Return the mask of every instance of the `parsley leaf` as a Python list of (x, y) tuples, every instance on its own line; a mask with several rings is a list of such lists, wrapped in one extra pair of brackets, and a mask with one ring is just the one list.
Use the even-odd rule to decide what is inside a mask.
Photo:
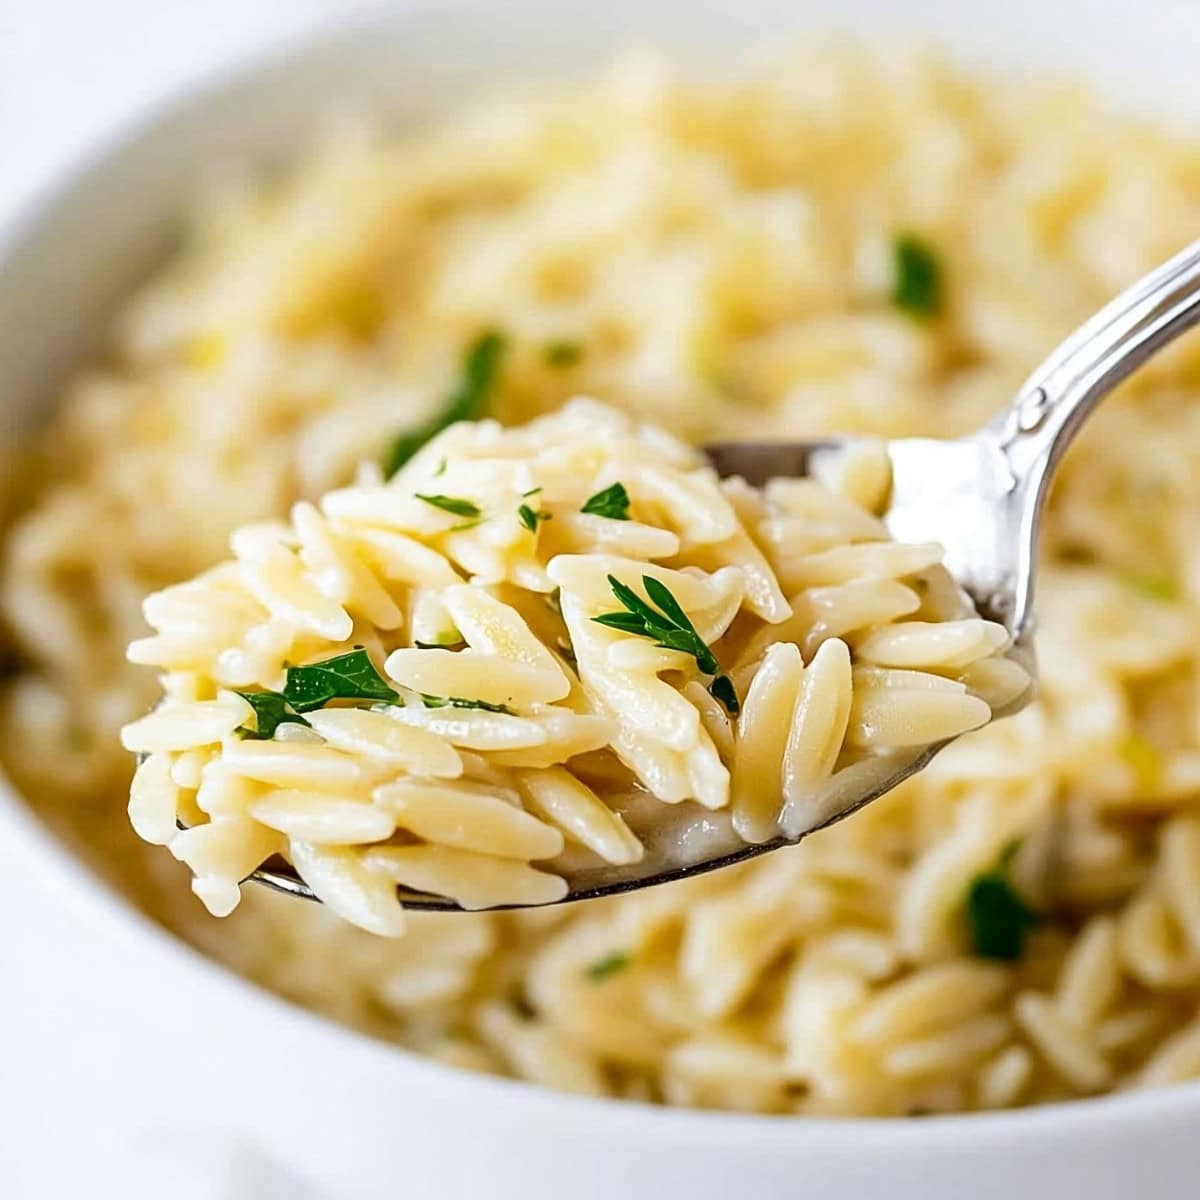
[(539, 522), (551, 519), (551, 514), (536, 511), (525, 504), (521, 504), (517, 511), (519, 520), (524, 527), (531, 532), (536, 532)]
[(581, 512), (617, 520), (629, 520), (630, 496), (622, 483), (618, 482), (590, 497), (581, 508)]
[(470, 500), (437, 494), (416, 494), (416, 498), (432, 506), (454, 515), (469, 518), (475, 518), (481, 515), (479, 507)]
[(269, 690), (237, 692), (253, 707), (256, 720), (255, 727), (241, 726), (237, 731), (243, 738), (254, 740), (272, 739), (280, 725), (287, 723), (310, 725), (301, 714), (320, 708), (333, 699), (364, 699), (393, 702), (400, 697), (379, 675), (364, 649), (359, 647), (351, 652), (309, 665), (287, 667), (284, 690), (280, 692)]
[(710, 694), (722, 704), (731, 715), (737, 715), (740, 711), (740, 704), (732, 681), (728, 675), (719, 675), (712, 683), (709, 688)]
[(302, 716), (292, 710), (285, 696), (280, 693), (272, 691), (246, 692), (236, 692), (251, 705), (254, 711), (256, 720), (255, 727), (240, 726), (237, 731), (245, 740), (267, 740), (273, 738), (279, 725), (286, 723), (295, 723), (306, 726), (310, 725)]
[(421, 693), (421, 699), (425, 707), (433, 709), (447, 707), (453, 707), (463, 709), (475, 709), (508, 715), (516, 715), (510, 708), (502, 704), (494, 704), (480, 700), (457, 697), (439, 697)]
[(701, 673), (717, 677), (710, 686), (710, 693), (733, 714), (738, 713), (740, 705), (729, 677), (720, 674), (720, 665), (712, 651), (700, 637), (691, 621), (669, 589), (657, 579), (647, 575), (643, 576), (642, 583), (650, 602), (644, 600), (632, 589), (610, 574), (607, 579), (614, 595), (626, 611), (604, 614), (591, 618), (594, 622), (621, 632), (651, 638), (657, 646), (680, 651), (693, 657)]
[(996, 868), (976, 875), (969, 888), (966, 901), (966, 912), (971, 939), (976, 953), (984, 957), (1010, 961), (1018, 959), (1023, 952), (1027, 932), (1042, 923), (1042, 915), (1029, 906), (1014, 888), (1009, 877), (1009, 868), (1020, 843), (1012, 842), (1003, 850)]
[(581, 343), (565, 339), (556, 339), (545, 344), (543, 355), (546, 365), (554, 368), (563, 369), (577, 365), (584, 356), (584, 348)]
[(641, 636), (653, 636), (648, 631), (646, 621), (642, 616), (632, 613), (611, 613), (593, 618), (596, 622), (619, 631)]
[(383, 680), (365, 650), (360, 647), (350, 652), (308, 665), (288, 668), (283, 697), (298, 714), (322, 707), (333, 699), (359, 699), (393, 702), (399, 699), (398, 693)]
[(446, 400), (442, 411), (417, 428), (401, 434), (394, 440), (385, 457), (384, 473), (389, 479), (430, 440), (444, 429), (460, 421), (477, 419), (484, 414), (488, 397), (494, 385), (507, 342), (503, 334), (493, 329), (483, 333), (468, 347), (463, 359), (458, 384)]
[(941, 264), (931, 246), (916, 235), (905, 233), (895, 236), (892, 245), (893, 277), (891, 300), (895, 307), (915, 317), (932, 317), (941, 310), (943, 299), (943, 284)]
[(601, 982), (628, 966), (631, 961), (631, 956), (625, 950), (615, 949), (586, 965), (584, 972), (585, 976), (592, 982)]

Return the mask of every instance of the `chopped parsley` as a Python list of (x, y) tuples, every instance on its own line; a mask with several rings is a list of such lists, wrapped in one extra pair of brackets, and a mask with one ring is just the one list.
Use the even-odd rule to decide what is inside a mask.
[(270, 691), (251, 692), (237, 691), (239, 695), (251, 705), (255, 714), (255, 727), (242, 726), (236, 731), (244, 738), (250, 740), (265, 740), (273, 738), (279, 725), (286, 723), (293, 723), (308, 726), (309, 722), (293, 710), (281, 693)]
[(517, 511), (518, 517), (522, 525), (530, 532), (536, 532), (539, 522), (552, 519), (550, 514), (533, 510), (528, 504), (521, 504)]
[(1122, 581), (1132, 589), (1149, 598), (1164, 603), (1177, 603), (1180, 598), (1180, 589), (1173, 577), (1160, 573), (1146, 573), (1130, 570), (1120, 572)]
[(615, 949), (586, 965), (583, 972), (587, 979), (593, 982), (601, 982), (630, 965), (631, 957), (627, 951)]
[(1042, 923), (1042, 916), (1025, 902), (1010, 881), (1010, 866), (1019, 846), (1019, 842), (1011, 842), (1002, 852), (995, 868), (977, 875), (971, 882), (966, 899), (966, 913), (971, 940), (976, 953), (987, 958), (1011, 961), (1021, 957), (1028, 932)]
[(399, 694), (381, 677), (363, 648), (359, 647), (347, 653), (315, 663), (287, 668), (283, 692), (267, 690), (239, 693), (254, 709), (256, 721), (254, 730), (242, 725), (238, 731), (244, 738), (254, 740), (271, 739), (283, 723), (309, 724), (301, 714), (321, 708), (334, 699), (359, 699), (392, 703), (399, 699)]
[(565, 369), (577, 365), (582, 359), (584, 355), (584, 348), (581, 343), (565, 339), (557, 339), (546, 343), (543, 352), (543, 359), (547, 366), (558, 369)]
[(741, 707), (729, 676), (721, 674), (721, 668), (713, 652), (701, 638), (691, 621), (668, 588), (658, 580), (648, 575), (643, 576), (642, 583), (650, 602), (644, 600), (631, 588), (609, 574), (608, 581), (614, 595), (626, 611), (605, 614), (591, 618), (595, 622), (616, 630), (652, 639), (660, 647), (680, 651), (693, 657), (701, 674), (716, 676), (709, 687), (710, 693), (732, 714), (736, 714)]
[(895, 307), (915, 317), (932, 317), (941, 311), (943, 299), (942, 268), (936, 253), (925, 241), (913, 234), (897, 234), (892, 243), (893, 278), (890, 299)]
[(422, 425), (399, 435), (393, 442), (384, 459), (384, 474), (389, 478), (398, 471), (429, 441), (444, 429), (460, 421), (477, 419), (484, 414), (489, 396), (494, 386), (507, 341), (503, 334), (492, 329), (483, 333), (470, 344), (464, 356), (457, 385), (447, 398), (441, 411)]
[(711, 695), (721, 703), (729, 713), (736, 714), (740, 709), (740, 703), (731, 679), (726, 675), (719, 675), (710, 686), (709, 690)]
[(617, 520), (629, 520), (630, 496), (622, 483), (617, 482), (609, 487), (591, 496), (581, 508), (581, 512)]
[(451, 707), (463, 709), (475, 709), (493, 713), (509, 715), (516, 715), (512, 709), (502, 704), (494, 704), (480, 700), (457, 697), (439, 697), (422, 693), (421, 699), (425, 707), (433, 709), (447, 707)]
[(469, 518), (476, 518), (481, 516), (481, 510), (476, 504), (467, 499), (436, 494), (416, 494), (416, 498), (434, 507), (454, 515)]
[(283, 696), (298, 714), (322, 707), (333, 699), (361, 699), (394, 703), (400, 696), (378, 673), (364, 648), (359, 647), (347, 653), (309, 665), (288, 668)]

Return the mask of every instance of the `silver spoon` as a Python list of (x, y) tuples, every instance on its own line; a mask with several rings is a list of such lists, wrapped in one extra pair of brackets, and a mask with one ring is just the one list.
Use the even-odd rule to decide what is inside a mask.
[[(1200, 242), (1196, 242), (1123, 292), (1066, 339), (1028, 378), (1010, 406), (983, 428), (957, 440), (899, 439), (886, 443), (894, 478), (885, 522), (897, 541), (941, 543), (945, 565), (985, 618), (1004, 624), (1013, 638), (1013, 651), (1032, 669), (1033, 592), (1040, 517), (1055, 467), (1092, 410), (1117, 384), (1200, 319)], [(651, 864), (575, 874), (563, 903), (624, 892), (729, 866), (786, 846), (853, 813), (927, 765), (946, 742), (930, 746), (840, 810), (801, 834), (738, 847), (697, 862), (665, 868)], [(814, 452), (837, 448), (840, 438), (810, 443), (718, 443), (704, 449), (721, 476), (739, 476), (756, 485), (773, 478), (806, 475)], [(289, 864), (275, 859), (249, 876), (273, 889), (310, 900), (318, 899)], [(461, 911), (453, 901), (399, 888), (401, 903), (411, 909)]]

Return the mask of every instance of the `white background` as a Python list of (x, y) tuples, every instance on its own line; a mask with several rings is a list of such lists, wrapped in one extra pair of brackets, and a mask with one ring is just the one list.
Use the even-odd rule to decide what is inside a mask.
[(319, 25), (384, 6), (353, 0), (0, 0), (0, 222), (61, 164), (154, 101), (190, 79), (254, 51), (256, 47)]

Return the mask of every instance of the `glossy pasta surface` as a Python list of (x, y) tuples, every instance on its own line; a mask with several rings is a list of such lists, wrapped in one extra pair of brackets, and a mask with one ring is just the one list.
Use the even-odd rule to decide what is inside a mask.
[[(546, 904), (603, 879), (697, 864), (746, 843), (805, 833), (854, 803), (926, 748), (978, 728), (1031, 686), (1025, 671), (1005, 657), (1006, 629), (978, 618), (939, 563), (938, 546), (891, 543), (876, 513), (814, 479), (778, 479), (759, 492), (739, 480), (720, 480), (691, 447), (591, 401), (575, 399), (557, 413), (505, 431), (494, 422), (454, 423), (387, 480), (369, 463), (355, 485), (294, 506), (288, 522), (246, 525), (232, 533), (233, 560), (149, 597), (143, 609), (156, 634), (133, 642), (128, 657), (164, 671), (164, 700), (121, 732), (126, 748), (144, 757), (131, 786), (131, 818), (142, 837), (165, 844), (196, 873), (194, 889), (217, 916), (233, 910), (240, 880), (274, 854), (287, 858), (322, 901), (352, 923), (385, 936), (404, 932), (397, 883), (477, 908)], [(824, 475), (874, 479), (873, 508), (886, 503), (889, 474), (884, 446), (860, 441), (824, 464)]]
[[(162, 695), (152, 670), (123, 658), (128, 644), (157, 634), (142, 619), (142, 599), (222, 567), (233, 529), (256, 524), (263, 590), (302, 540), (334, 579), (345, 514), (325, 511), (320, 498), (353, 491), (360, 462), (386, 463), (400, 442), (479, 394), (467, 357), (486, 330), (504, 336), (480, 416), (514, 430), (584, 394), (690, 445), (720, 437), (957, 435), (983, 423), (1054, 343), (1120, 289), (1193, 238), (1200, 223), (1200, 152), (1065, 87), (966, 79), (927, 59), (820, 48), (719, 79), (687, 79), (656, 59), (632, 58), (566, 93), (498, 102), (404, 144), (340, 124), (280, 182), (229, 175), (198, 202), (182, 254), (131, 303), (104, 360), (75, 379), (47, 436), (8, 474), (0, 586), (5, 644), (0, 749), (8, 775), (84, 857), (177, 932), (243, 973), (341, 1020), (448, 1061), (588, 1093), (776, 1114), (924, 1114), (1036, 1103), (1200, 1076), (1200, 351), (1187, 338), (1109, 398), (1070, 456), (1049, 510), (1039, 591), (1041, 694), (1033, 707), (963, 738), (900, 790), (803, 844), (733, 871), (602, 903), (511, 914), (411, 916), (403, 938), (378, 938), (328, 911), (250, 889), (228, 920), (213, 921), (189, 891), (191, 871), (128, 829), (131, 758), (118, 736)], [(721, 658), (742, 703), (743, 741), (784, 750), (794, 790), (826, 763), (821, 740), (751, 716), (795, 707), (807, 677), (844, 674), (843, 641), (858, 673), (913, 671), (905, 574), (859, 589), (816, 547), (772, 565), (793, 616), (772, 624), (753, 681), (737, 677), (738, 651)], [(379, 714), (336, 706), (307, 716), (323, 745), (279, 745), (321, 759), (333, 808), (300, 798), (278, 759), (256, 799), (264, 851), (351, 815), (362, 845), (425, 803), (413, 786), (366, 815), (328, 740), (375, 745), (358, 720)], [(530, 751), (450, 745), (434, 731), (394, 721), (377, 753), (471, 794), (481, 756)], [(520, 805), (541, 805), (520, 836), (578, 841), (588, 826), (557, 763), (502, 766), (540, 779)], [(363, 522), (362, 561), (441, 570), (394, 531)], [(428, 882), (477, 849), (445, 844), (374, 865)], [(291, 653), (262, 638), (221, 678), (226, 693), (282, 684), (254, 666)], [(544, 662), (509, 672), (505, 685), (582, 720)], [(720, 756), (729, 750), (703, 674), (674, 687)], [(206, 754), (163, 749), (157, 782), (200, 795)], [(229, 646), (261, 617), (262, 600), (232, 589), (220, 613)], [(755, 823), (762, 784), (733, 770), (728, 809)], [(395, 645), (364, 643), (380, 673), (395, 650), (420, 652), (406, 608)], [(246, 709), (213, 693), (212, 730), (220, 745)], [(395, 615), (375, 592), (350, 619), (385, 631)], [(870, 510), (871, 471), (826, 482)], [(347, 625), (331, 604), (309, 636), (341, 647)], [(566, 507), (538, 527), (537, 542), (574, 533)], [(855, 606), (882, 630), (865, 638), (838, 625)], [(508, 496), (503, 527), (516, 546), (531, 539)], [(969, 691), (1002, 683), (972, 663), (959, 669)], [(877, 710), (864, 695), (846, 719), (866, 732)], [(164, 829), (149, 776), (144, 830)], [(229, 740), (246, 764), (272, 741)], [(603, 552), (662, 563), (645, 545)], [(216, 878), (205, 899), (227, 906), (230, 886)], [(633, 845), (612, 825), (609, 853)], [(462, 583), (441, 575), (439, 605)], [(715, 579), (724, 563), (692, 562)]]

